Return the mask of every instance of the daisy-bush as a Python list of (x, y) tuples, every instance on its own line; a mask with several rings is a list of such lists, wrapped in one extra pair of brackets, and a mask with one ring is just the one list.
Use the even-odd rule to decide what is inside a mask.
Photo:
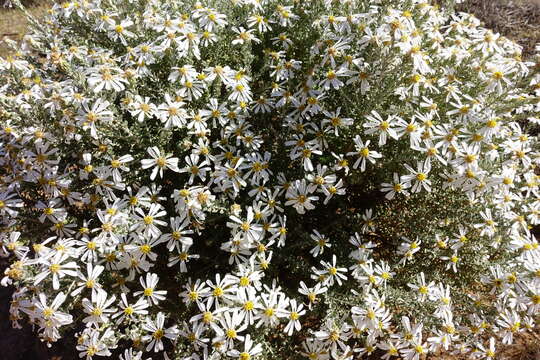
[(79, 356), (88, 359), (110, 356), (122, 359), (354, 359), (370, 356), (414, 360), (446, 353), (490, 360), (520, 333), (534, 329), (540, 309), (540, 250), (533, 233), (539, 219), (537, 115), (540, 109), (540, 56), (523, 61), (520, 46), (480, 26), (475, 17), (443, 10), (423, 0), (228, 0), (195, 2), (187, 0), (85, 0), (54, 5), (49, 14), (0, 65), (1, 180), (0, 185), (0, 254), (10, 262), (0, 283), (14, 288), (10, 312), (13, 327), (29, 321), (42, 340), (49, 344), (74, 335)]

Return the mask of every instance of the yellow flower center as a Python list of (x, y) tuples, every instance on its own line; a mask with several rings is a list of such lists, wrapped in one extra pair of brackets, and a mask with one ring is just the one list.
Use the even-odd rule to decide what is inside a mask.
[(153, 288), (146, 288), (144, 291), (144, 296), (147, 296), (148, 297), (152, 296), (154, 291)]
[(90, 356), (94, 356), (98, 351), (98, 349), (94, 346), (89, 346), (87, 349), (87, 355)]
[(239, 360), (250, 360), (251, 356), (250, 354), (246, 352), (243, 352), (239, 354)]
[(250, 228), (250, 224), (246, 222), (243, 222), (240, 227), (241, 227), (241, 230), (245, 232), (249, 230)]
[(162, 157), (158, 157), (160, 158), (156, 159), (156, 164), (160, 167), (162, 168), (166, 166), (166, 159)]
[(237, 333), (236, 330), (232, 329), (227, 329), (226, 332), (226, 337), (230, 339), (235, 339), (237, 337)]
[(250, 281), (248, 277), (242, 276), (244, 277), (241, 277), (239, 282), (240, 286), (245, 287), (247, 287), (250, 283)]
[(91, 314), (95, 316), (98, 316), (102, 315), (102, 309), (98, 307), (97, 307), (92, 310)]
[(469, 154), (465, 156), (465, 161), (468, 163), (473, 163), (476, 159), (476, 155), (470, 154)]
[(164, 335), (164, 331), (161, 329), (156, 330), (153, 334), (153, 338), (157, 340), (161, 339)]
[(368, 157), (370, 153), (370, 150), (366, 147), (365, 147), (361, 149), (359, 153), (360, 153), (360, 156), (364, 157)]
[(207, 311), (208, 312), (204, 312), (203, 315), (202, 319), (204, 323), (209, 323), (213, 321), (213, 315), (212, 313)]
[(220, 287), (216, 287), (213, 292), (213, 296), (215, 297), (219, 297), (223, 296), (224, 292), (222, 288)]
[(103, 223), (101, 227), (103, 231), (107, 232), (111, 232), (113, 228), (112, 224), (110, 223)]
[(247, 301), (243, 306), (244, 310), (248, 311), (252, 311), (254, 308), (254, 303), (251, 301)]
[(54, 310), (52, 308), (48, 307), (44, 309), (43, 314), (44, 318), (46, 318), (46, 319), (50, 317), (54, 314)]

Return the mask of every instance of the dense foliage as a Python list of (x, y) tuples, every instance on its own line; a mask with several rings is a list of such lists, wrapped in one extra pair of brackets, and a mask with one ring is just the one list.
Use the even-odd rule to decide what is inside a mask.
[(534, 328), (540, 309), (540, 250), (531, 229), (540, 223), (540, 204), (536, 169), (540, 161), (536, 134), (540, 107), (540, 57), (524, 62), (518, 45), (480, 26), (475, 17), (440, 9), (423, 0), (236, 0), (199, 2), (175, 0), (85, 0), (55, 5), (44, 22), (37, 24), (14, 55), (0, 61), (0, 254), (11, 261), (1, 284), (15, 286), (10, 316), (15, 327), (28, 320), (44, 342), (53, 343), (65, 336), (76, 336), (79, 355), (88, 359), (111, 355), (125, 359), (171, 358), (180, 359), (357, 359), (374, 353), (384, 359), (398, 357), (413, 360), (442, 353), (464, 354), (484, 359), (494, 359), (496, 344), (511, 344), (515, 335)]

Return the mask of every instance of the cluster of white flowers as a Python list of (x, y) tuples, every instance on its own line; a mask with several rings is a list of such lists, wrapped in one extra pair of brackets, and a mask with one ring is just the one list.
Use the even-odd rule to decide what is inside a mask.
[(480, 26), (478, 20), (469, 14), (446, 14), (424, 0), (232, 0), (199, 2), (176, 0), (85, 0), (54, 5), (46, 21), (32, 32), (14, 55), (0, 60), (0, 255), (11, 260), (1, 284), (15, 286), (10, 313), (15, 328), (28, 319), (44, 342), (54, 343), (66, 334), (75, 335), (80, 358), (112, 356), (122, 359), (241, 359), (263, 358), (354, 359), (374, 353), (386, 358), (413, 360), (444, 352), (492, 360), (497, 344), (511, 344), (518, 333), (535, 328), (540, 312), (540, 250), (532, 231), (540, 222), (537, 167), (540, 163), (537, 137), (540, 107), (540, 63), (522, 61), (520, 46)]

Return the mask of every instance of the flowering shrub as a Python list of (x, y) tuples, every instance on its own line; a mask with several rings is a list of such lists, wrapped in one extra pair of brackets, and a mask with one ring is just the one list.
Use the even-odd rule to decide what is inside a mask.
[(55, 5), (44, 23), (34, 28), (16, 54), (0, 61), (1, 181), (0, 189), (1, 255), (11, 260), (1, 284), (15, 286), (10, 316), (15, 327), (28, 320), (45, 343), (52, 343), (64, 336), (77, 336), (77, 352), (86, 360), (109, 355), (122, 359), (354, 359), (374, 353), (384, 359), (400, 357), (410, 360), (447, 352), (491, 360), (500, 344), (511, 344), (516, 334), (534, 328), (540, 309), (540, 250), (531, 229), (540, 223), (537, 167), (539, 160), (537, 132), (540, 89), (540, 65), (520, 59), (520, 46), (484, 28), (471, 15), (446, 13), (422, 0), (339, 1), (243, 0), (198, 2), (174, 0), (85, 0)]

